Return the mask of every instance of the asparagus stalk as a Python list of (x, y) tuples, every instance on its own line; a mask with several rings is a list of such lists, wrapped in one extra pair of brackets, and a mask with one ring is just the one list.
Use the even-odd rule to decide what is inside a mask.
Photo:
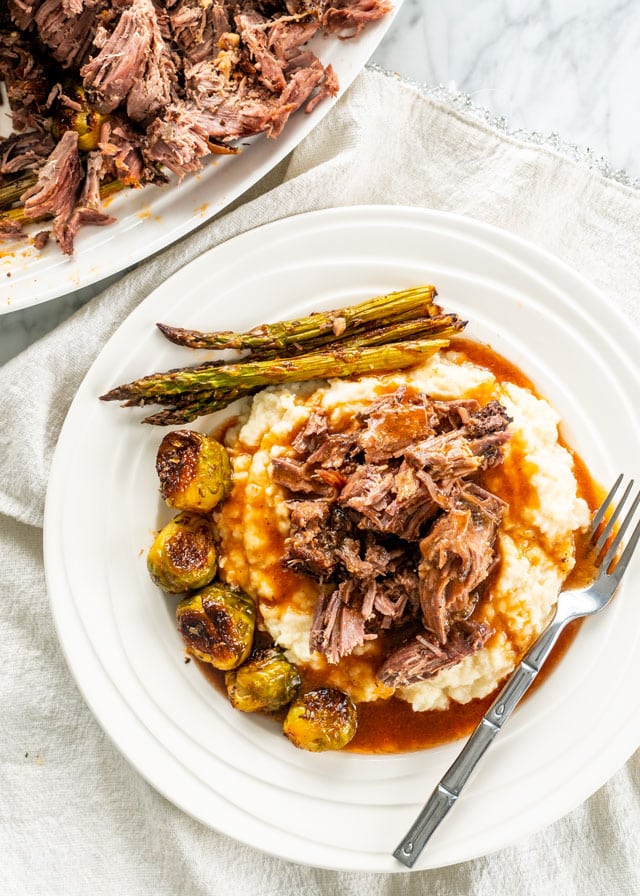
[[(238, 399), (255, 394), (262, 386), (258, 386), (250, 389), (237, 388), (220, 395), (219, 391), (205, 391), (191, 392), (175, 395), (156, 396), (149, 402), (168, 406), (167, 408), (144, 418), (142, 422), (153, 425), (183, 425), (191, 422), (202, 416), (223, 409)], [(351, 349), (357, 349), (358, 346), (386, 344), (381, 331), (386, 328), (380, 328), (368, 336), (352, 341)], [(432, 353), (449, 344), (445, 336), (456, 334), (463, 327), (449, 327), (450, 332), (442, 332), (442, 338), (433, 349)], [(129, 400), (127, 406), (143, 405), (147, 402), (143, 398), (141, 401)], [(343, 373), (332, 373), (325, 376), (343, 376), (348, 375)], [(312, 357), (313, 352), (303, 357)], [(314, 377), (303, 377), (307, 380)]]
[[(45, 216), (34, 218), (29, 218), (25, 215), (23, 206), (18, 206), (14, 208), (6, 208), (0, 199), (0, 226), (3, 221), (13, 221), (22, 224), (29, 224), (44, 220)], [(103, 200), (113, 195), (127, 186), (121, 181), (115, 180), (100, 186), (100, 195)], [(35, 176), (30, 180), (26, 177), (24, 177), (21, 193), (36, 182)], [(18, 183), (14, 181), (13, 184)]]
[(162, 426), (177, 425), (183, 425), (191, 422), (202, 416), (221, 410), (238, 399), (248, 397), (256, 393), (260, 388), (256, 388), (243, 392), (227, 393), (225, 397), (216, 399), (211, 393), (197, 393), (197, 397), (190, 396), (192, 400), (178, 405), (161, 410), (143, 419), (143, 423)]
[[(202, 414), (201, 407), (207, 408), (203, 413), (210, 413), (249, 393), (242, 390), (233, 390), (225, 395), (221, 404), (216, 392), (198, 392), (195, 402), (193, 393), (156, 395), (151, 399), (140, 397), (131, 398), (124, 402), (123, 407), (142, 407), (149, 403), (167, 406), (169, 410), (157, 414), (143, 421), (168, 425), (178, 422), (189, 422)], [(425, 335), (429, 338), (447, 339), (458, 334), (467, 324), (455, 315), (442, 315), (437, 327), (434, 319), (430, 318), (403, 322), (386, 327), (380, 327), (340, 344), (340, 348), (354, 349), (359, 347), (372, 346), (418, 338)], [(189, 367), (189, 371), (200, 370), (210, 370), (215, 367), (228, 366), (228, 361), (213, 361), (194, 367)], [(272, 353), (261, 353), (257, 359), (252, 352), (251, 357), (243, 359), (243, 363), (271, 359)], [(426, 319), (427, 333), (423, 334)]]
[(435, 287), (428, 285), (390, 293), (346, 308), (325, 312), (317, 312), (303, 318), (261, 325), (245, 333), (226, 331), (206, 333), (174, 327), (160, 323), (156, 324), (165, 337), (174, 343), (188, 347), (215, 350), (229, 349), (272, 350), (280, 352), (288, 347), (298, 348), (304, 345), (307, 350), (345, 336), (350, 336), (361, 331), (369, 324), (383, 320), (389, 322), (420, 316), (434, 317), (443, 311), (433, 300), (436, 295)]
[(302, 345), (293, 344), (282, 349), (252, 349), (247, 356), (242, 357), (244, 361), (265, 360), (277, 357), (284, 358), (296, 355), (334, 348), (360, 347), (420, 339), (448, 338), (457, 334), (464, 329), (467, 323), (454, 314), (441, 314), (434, 317), (421, 317), (405, 320), (394, 320), (390, 323), (374, 327), (369, 325), (365, 328), (355, 330), (339, 338), (326, 334)]
[[(189, 409), (195, 404), (211, 407), (215, 410), (219, 409), (218, 405), (221, 401), (220, 407), (225, 407), (232, 402), (250, 393), (243, 389), (232, 389), (226, 391), (222, 396), (218, 390), (209, 390), (194, 392), (187, 392), (180, 395), (171, 394), (149, 398), (132, 398), (123, 403), (121, 407), (145, 407), (149, 405), (157, 405), (166, 407), (173, 412)], [(212, 413), (211, 409), (207, 413)]]
[(196, 401), (198, 392), (210, 392), (215, 402), (223, 400), (230, 393), (236, 395), (264, 386), (329, 377), (344, 377), (356, 374), (403, 368), (417, 364), (448, 345), (447, 339), (435, 339), (428, 341), (411, 341), (367, 347), (337, 347), (332, 350), (314, 352), (291, 358), (241, 362), (220, 367), (187, 368), (167, 373), (157, 373), (115, 388), (100, 398), (106, 401), (116, 400), (123, 401), (134, 399), (147, 401), (157, 396), (193, 394)]
[(440, 314), (434, 317), (421, 317), (413, 319), (396, 321), (366, 330), (350, 339), (336, 341), (335, 338), (332, 342), (336, 349), (344, 347), (373, 346), (416, 340), (446, 339), (460, 333), (465, 327), (467, 322), (462, 320), (455, 314)]
[[(442, 314), (435, 318), (423, 317), (412, 320), (402, 321), (371, 328), (348, 339), (332, 340), (332, 350), (351, 349), (422, 339), (447, 339), (460, 333), (465, 327), (467, 322), (462, 320), (455, 314)], [(297, 346), (290, 346), (285, 351), (267, 350), (253, 351), (241, 359), (243, 363), (268, 360), (277, 358), (284, 359), (295, 355), (299, 356), (303, 353)], [(218, 367), (229, 366), (229, 360), (218, 359), (198, 365), (168, 371), (167, 375), (187, 370), (194, 371), (203, 371)], [(156, 396), (155, 401), (161, 404), (175, 404), (175, 396), (170, 394), (164, 397)], [(137, 405), (138, 401), (133, 399), (127, 405)], [(323, 344), (320, 349), (327, 348)]]
[(38, 180), (34, 174), (29, 174), (11, 180), (4, 184), (0, 185), (0, 210), (5, 210), (10, 209), (13, 204), (19, 201), (21, 195)]

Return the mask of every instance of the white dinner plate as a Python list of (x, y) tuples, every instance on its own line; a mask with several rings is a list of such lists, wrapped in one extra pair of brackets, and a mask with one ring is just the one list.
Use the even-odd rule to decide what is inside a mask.
[(169, 184), (162, 187), (148, 186), (141, 190), (125, 190), (109, 201), (108, 210), (117, 220), (115, 224), (105, 227), (84, 227), (76, 238), (74, 256), (65, 256), (53, 243), (40, 253), (30, 244), (19, 242), (5, 245), (0, 253), (0, 314), (34, 305), (98, 282), (152, 255), (209, 220), (256, 183), (294, 148), (330, 110), (369, 60), (394, 20), (403, 0), (393, 0), (393, 10), (382, 19), (366, 27), (356, 39), (341, 40), (336, 36), (314, 38), (309, 44), (325, 65), (331, 64), (338, 76), (340, 87), (338, 97), (325, 99), (310, 115), (301, 110), (289, 119), (281, 136), (274, 140), (262, 135), (242, 142), (242, 152), (237, 156), (212, 156), (205, 161), (203, 171), (185, 177), (181, 183), (173, 175)]
[[(169, 517), (159, 498), (154, 456), (165, 430), (139, 425), (143, 411), (100, 402), (98, 396), (115, 385), (148, 373), (194, 362), (193, 353), (167, 343), (153, 325), (158, 321), (202, 329), (245, 329), (258, 323), (358, 301), (388, 291), (432, 281), (444, 306), (470, 320), (467, 335), (490, 344), (529, 375), (562, 414), (565, 434), (601, 483), (610, 483), (618, 471), (637, 475), (640, 455), (639, 374), (640, 341), (629, 325), (596, 289), (557, 259), (510, 234), (472, 220), (426, 210), (392, 207), (353, 207), (301, 215), (253, 230), (201, 256), (166, 282), (132, 313), (103, 349), (80, 388), (64, 424), (52, 466), (45, 516), (45, 559), (49, 594), (60, 641), (78, 684), (99, 722), (138, 772), (171, 801), (204, 824), (265, 851), (298, 862), (339, 869), (401, 872), (391, 854), (436, 782), (461, 748), (459, 743), (396, 757), (306, 753), (295, 749), (269, 720), (236, 712), (185, 657), (173, 616), (175, 599), (165, 599), (149, 580), (144, 559), (156, 525)], [(434, 837), (416, 868), (446, 865), (496, 850), (552, 822), (582, 802), (620, 767), (640, 743), (640, 689), (636, 686), (640, 652), (640, 563), (634, 563), (614, 604), (602, 616), (588, 620), (557, 669), (515, 714), (453, 812)], [(197, 428), (210, 429), (214, 421), (206, 417)]]

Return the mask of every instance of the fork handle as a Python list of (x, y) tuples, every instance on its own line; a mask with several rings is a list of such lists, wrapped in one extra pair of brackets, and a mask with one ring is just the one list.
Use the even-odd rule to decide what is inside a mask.
[(524, 656), (468, 740), (461, 752), (437, 785), (425, 806), (392, 855), (408, 868), (413, 866), (433, 833), (457, 801), (458, 796), (484, 754), (533, 682), (557, 641), (560, 634), (572, 617), (556, 617)]

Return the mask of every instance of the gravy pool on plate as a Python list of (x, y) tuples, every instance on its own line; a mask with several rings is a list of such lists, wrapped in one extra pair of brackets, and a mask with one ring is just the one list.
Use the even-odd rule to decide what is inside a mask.
[[(299, 669), (305, 689), (326, 685), (346, 692), (359, 706), (358, 732), (348, 748), (368, 752), (394, 752), (422, 748), (467, 733), (479, 719), (490, 696), (549, 620), (558, 592), (569, 575), (589, 578), (591, 567), (580, 537), (597, 502), (597, 490), (579, 460), (563, 443), (558, 432), (559, 416), (518, 370), (488, 348), (466, 340), (460, 340), (418, 367), (396, 373), (270, 388), (254, 397), (247, 415), (224, 435), (234, 470), (232, 493), (214, 513), (220, 539), (220, 574), (223, 579), (248, 591), (258, 602), (261, 626)], [(384, 660), (408, 634), (402, 624), (379, 630), (336, 661), (308, 645), (318, 601), (326, 597), (327, 583), (283, 565), (291, 530), (292, 500), (303, 498), (278, 484), (274, 475), (274, 460), (296, 454), (291, 445), (315, 412), (324, 414), (332, 432), (343, 432), (357, 415), (365, 415), (372, 404), (399, 391), (439, 402), (476, 401), (481, 408), (497, 401), (511, 419), (500, 462), (474, 472), (472, 481), (505, 503), (494, 546), (496, 560), (473, 608), (470, 620), (490, 632), (481, 646), (422, 681), (395, 686), (378, 678)]]

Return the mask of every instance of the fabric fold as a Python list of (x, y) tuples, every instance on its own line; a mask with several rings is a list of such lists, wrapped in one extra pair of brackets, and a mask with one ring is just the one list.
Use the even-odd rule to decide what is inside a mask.
[(640, 320), (640, 192), (611, 180), (554, 150), (500, 132), (449, 102), (378, 71), (366, 70), (322, 122), (289, 157), (225, 213), (114, 282), (59, 327), (3, 367), (0, 372), (0, 582), (6, 609), (0, 616), (2, 707), (0, 738), (0, 853), (3, 857), (3, 894), (44, 893), (142, 894), (209, 893), (310, 894), (438, 894), (442, 896), (501, 894), (640, 892), (640, 875), (635, 858), (640, 850), (640, 775), (638, 754), (590, 801), (542, 832), (499, 853), (459, 866), (402, 876), (339, 873), (296, 866), (265, 855), (200, 826), (154, 792), (115, 750), (84, 704), (58, 646), (45, 590), (40, 531), (51, 459), (66, 413), (87, 370), (118, 325), (163, 281), (200, 254), (246, 230), (293, 214), (339, 205), (400, 203), (468, 215), (521, 236), (559, 257), (597, 284), (632, 325)]

